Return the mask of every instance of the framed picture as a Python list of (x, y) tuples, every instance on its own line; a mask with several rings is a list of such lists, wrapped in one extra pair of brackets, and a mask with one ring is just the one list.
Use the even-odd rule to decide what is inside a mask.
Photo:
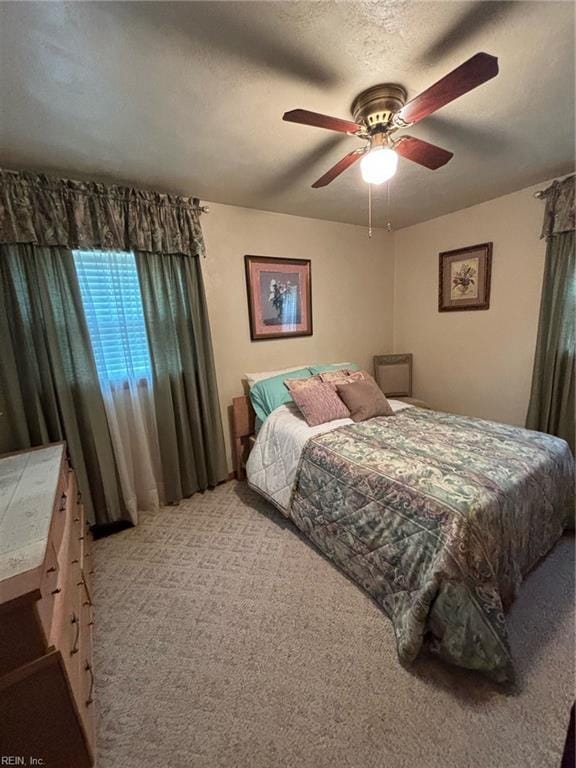
[(439, 253), (439, 312), (489, 309), (492, 253), (492, 242), (476, 245)]
[(291, 259), (245, 255), (246, 280), (251, 337), (253, 341), (260, 340), (312, 335), (311, 265), (310, 260), (300, 259)]

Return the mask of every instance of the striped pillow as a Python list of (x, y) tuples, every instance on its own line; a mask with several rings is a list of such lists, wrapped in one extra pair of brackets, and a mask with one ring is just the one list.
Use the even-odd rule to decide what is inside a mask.
[(309, 426), (314, 426), (335, 420), (349, 417), (350, 412), (338, 395), (334, 385), (329, 383), (319, 383), (314, 386), (298, 389), (291, 391), (292, 397)]
[(339, 382), (348, 377), (351, 373), (349, 369), (338, 369), (322, 372), (318, 375), (323, 383)]
[(325, 383), (330, 383), (333, 385), (350, 383), (354, 381), (370, 379), (372, 377), (365, 371), (338, 370), (319, 374), (321, 381)]
[(291, 392), (298, 389), (307, 388), (311, 386), (315, 386), (320, 383), (321, 383), (321, 379), (319, 375), (314, 375), (309, 378), (305, 379), (293, 379), (289, 378), (284, 381), (284, 384), (288, 389)]

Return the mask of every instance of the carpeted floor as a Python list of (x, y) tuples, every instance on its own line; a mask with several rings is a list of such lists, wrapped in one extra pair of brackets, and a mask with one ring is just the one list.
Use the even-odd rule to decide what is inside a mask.
[(558, 768), (574, 688), (573, 663), (574, 537), (566, 536), (528, 579), (509, 617), (510, 635), (519, 675), (519, 692), (507, 696), (482, 679), (427, 658), (408, 671), (397, 662), (392, 628), (386, 617), (362, 591), (312, 548), (273, 508), (242, 484), (231, 482), (156, 515), (144, 515), (139, 527), (96, 542), (96, 618), (95, 651), (99, 712), (99, 768), (479, 768)]

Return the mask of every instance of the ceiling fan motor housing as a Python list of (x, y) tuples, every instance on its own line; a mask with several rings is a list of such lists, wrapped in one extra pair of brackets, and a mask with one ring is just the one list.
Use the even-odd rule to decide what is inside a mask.
[(407, 96), (406, 90), (402, 86), (395, 84), (380, 84), (372, 87), (360, 93), (353, 102), (351, 109), (355, 122), (364, 123), (370, 133), (384, 129), (391, 125), (395, 114), (400, 111), (406, 102)]

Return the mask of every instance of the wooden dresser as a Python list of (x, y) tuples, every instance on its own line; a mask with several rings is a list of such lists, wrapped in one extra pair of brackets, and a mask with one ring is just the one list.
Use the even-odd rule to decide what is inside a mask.
[(24, 756), (28, 764), (42, 765), (48, 768), (87, 768), (95, 764), (94, 678), (92, 655), (92, 624), (91, 575), (90, 536), (74, 474), (68, 467), (64, 443), (47, 446), (0, 457), (0, 758)]

